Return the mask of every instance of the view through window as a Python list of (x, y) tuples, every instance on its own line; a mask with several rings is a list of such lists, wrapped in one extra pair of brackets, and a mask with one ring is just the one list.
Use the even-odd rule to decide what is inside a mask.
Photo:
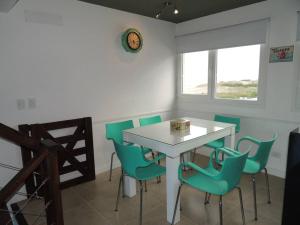
[(201, 52), (196, 52), (183, 54), (183, 58), (182, 79), (182, 90), (183, 94), (188, 94), (207, 95), (208, 93), (208, 60), (209, 56), (208, 51), (203, 51)]
[(254, 46), (234, 47), (236, 48), (221, 49), (217, 51), (216, 82), (216, 87), (215, 94), (216, 98), (232, 99), (249, 100), (257, 100), (258, 88), (259, 69), (260, 59), (260, 45), (252, 45)]
[[(197, 95), (208, 95), (209, 89), (214, 88), (213, 93), (215, 98), (220, 99), (246, 100), (255, 101), (258, 99), (258, 87), (260, 59), (260, 45), (252, 45), (250, 46), (245, 46), (208, 51), (204, 51), (188, 53), (184, 53), (182, 56), (182, 94)], [(208, 86), (208, 80), (209, 76), (214, 76), (215, 85), (211, 87)], [(214, 65), (213, 70), (209, 70), (209, 65)]]

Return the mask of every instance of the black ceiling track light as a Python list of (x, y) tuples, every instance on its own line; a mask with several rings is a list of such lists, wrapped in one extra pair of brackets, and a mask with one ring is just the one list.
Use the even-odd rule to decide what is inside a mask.
[[(235, 9), (240, 7), (267, 1), (267, 0), (224, 0), (185, 0), (187, 1), (179, 0), (114, 0), (73, 0), (76, 1), (80, 1), (92, 4), (100, 5), (106, 7), (141, 15), (148, 17), (154, 18), (175, 23), (181, 23), (190, 20), (202, 17), (229, 10)], [(1, 10), (1, 4), (4, 0), (0, 0), (0, 12)], [(16, 0), (5, 0), (7, 1), (14, 1)]]
[(163, 13), (167, 10), (172, 10), (173, 14), (175, 15), (179, 14), (179, 11), (177, 7), (177, 3), (176, 2), (174, 3), (169, 1), (165, 1), (162, 6), (157, 12), (155, 15), (155, 18), (159, 19), (162, 14)]

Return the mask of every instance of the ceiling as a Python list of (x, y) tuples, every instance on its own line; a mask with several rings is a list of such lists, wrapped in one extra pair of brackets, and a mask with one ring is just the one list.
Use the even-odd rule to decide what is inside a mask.
[[(169, 21), (174, 23), (178, 23), (197, 18), (224, 11), (255, 3), (261, 2), (266, 0), (167, 0), (172, 3), (172, 6), (167, 7), (162, 13), (159, 19)], [(160, 10), (163, 7), (165, 0), (79, 0), (81, 1), (99, 5), (129, 12), (142, 15), (153, 18)], [(176, 4), (180, 14), (174, 15), (173, 13), (174, 5)]]

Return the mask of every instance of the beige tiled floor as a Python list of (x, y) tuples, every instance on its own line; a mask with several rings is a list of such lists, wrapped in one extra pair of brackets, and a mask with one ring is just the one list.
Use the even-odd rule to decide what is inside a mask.
[[(133, 198), (121, 198), (118, 212), (114, 211), (120, 169), (114, 169), (113, 174), (112, 182), (108, 182), (108, 173), (99, 174), (95, 181), (76, 186), (62, 191), (65, 225), (133, 225), (138, 224), (139, 200), (139, 195)], [(276, 177), (270, 176), (271, 195), (272, 204), (267, 204), (265, 181), (263, 174), (257, 176), (258, 221), (254, 221), (254, 215), (252, 191), (251, 181), (249, 176), (243, 176), (241, 182), (242, 187), (247, 225), (277, 225), (281, 224), (281, 216), (283, 197), (284, 180)], [(212, 197), (210, 204), (205, 206), (203, 203), (205, 195), (184, 185), (181, 196), (182, 202), (181, 222), (177, 225), (215, 225), (219, 224), (218, 197)], [(166, 218), (166, 210), (165, 179), (162, 177), (162, 183), (157, 184), (155, 180), (148, 183), (148, 192), (145, 193), (144, 200), (143, 225), (167, 225)], [(238, 195), (238, 191), (234, 191), (223, 198), (224, 202), (223, 214), (224, 218), (224, 225), (229, 225), (242, 224)], [(199, 164), (205, 166), (207, 159), (203, 157), (197, 159)]]

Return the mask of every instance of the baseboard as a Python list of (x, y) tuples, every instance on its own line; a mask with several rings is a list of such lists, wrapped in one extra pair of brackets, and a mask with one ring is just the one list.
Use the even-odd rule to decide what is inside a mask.
[(268, 167), (267, 166), (268, 173), (271, 175), (285, 179), (285, 171), (279, 170), (274, 168)]
[[(97, 175), (104, 172), (108, 172), (110, 169), (110, 163), (106, 163), (106, 164), (99, 166), (96, 165), (95, 170), (96, 175)], [(114, 162), (113, 169), (120, 167), (121, 165), (119, 161), (115, 160)]]

